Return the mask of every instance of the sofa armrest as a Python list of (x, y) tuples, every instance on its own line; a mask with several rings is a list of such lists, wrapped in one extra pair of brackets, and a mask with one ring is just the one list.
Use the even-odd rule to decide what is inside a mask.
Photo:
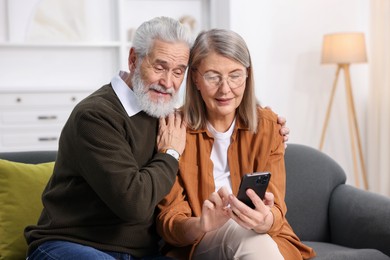
[(331, 241), (333, 243), (354, 248), (375, 248), (390, 256), (390, 248), (389, 244), (390, 238), (390, 198), (381, 195), (366, 191), (347, 185), (339, 185), (334, 191), (330, 200), (329, 210)]

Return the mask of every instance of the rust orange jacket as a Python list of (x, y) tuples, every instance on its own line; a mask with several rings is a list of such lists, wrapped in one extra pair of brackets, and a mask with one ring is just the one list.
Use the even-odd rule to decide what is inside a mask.
[[(277, 123), (277, 115), (270, 110), (259, 108), (258, 113), (259, 121), (257, 134), (250, 132), (238, 119), (231, 138), (231, 144), (228, 149), (228, 162), (230, 171), (233, 194), (237, 194), (241, 178), (246, 173), (266, 171), (271, 172), (271, 179), (267, 191), (274, 193), (275, 204), (272, 210), (274, 217), (274, 222), (268, 233), (276, 242), (285, 259), (311, 258), (315, 255), (314, 251), (302, 243), (293, 231), (285, 217), (287, 210), (285, 202), (286, 178), (284, 159), (284, 149), (283, 138), (279, 133), (280, 127)], [(179, 162), (179, 172), (172, 190), (159, 204), (159, 213), (157, 219), (157, 230), (166, 242), (177, 247), (190, 246), (183, 243), (186, 231), (183, 224), (189, 217), (200, 217), (203, 203), (215, 189), (213, 174), (213, 163), (210, 158), (214, 138), (205, 128), (197, 131), (188, 129), (185, 150)], [(194, 241), (193, 247), (200, 241)]]

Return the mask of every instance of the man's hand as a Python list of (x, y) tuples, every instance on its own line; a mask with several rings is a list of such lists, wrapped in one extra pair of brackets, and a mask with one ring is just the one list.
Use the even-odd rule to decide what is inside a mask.
[(284, 117), (280, 116), (279, 115), (277, 121), (281, 126), (281, 128), (279, 132), (283, 137), (283, 140), (285, 144), (285, 149), (287, 146), (287, 142), (289, 138), (290, 129), (287, 127), (286, 126), (286, 119)]
[(157, 147), (158, 151), (170, 148), (175, 150), (181, 155), (184, 151), (186, 140), (186, 125), (182, 118), (181, 112), (176, 111), (176, 112), (171, 114), (166, 118), (159, 118), (159, 129), (157, 137)]
[[(286, 127), (286, 119), (282, 116), (278, 116), (277, 121), (277, 123), (281, 125), (281, 128), (279, 132), (282, 137), (283, 135), (283, 141), (285, 145), (285, 148), (287, 148), (287, 143), (289, 139), (290, 128)], [(271, 107), (267, 106), (266, 105), (265, 109), (269, 109), (272, 110)]]

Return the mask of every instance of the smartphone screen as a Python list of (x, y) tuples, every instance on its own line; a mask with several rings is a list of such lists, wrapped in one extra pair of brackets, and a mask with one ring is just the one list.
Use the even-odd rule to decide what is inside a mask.
[(246, 191), (249, 188), (255, 191), (258, 196), (262, 199), (264, 199), (265, 193), (269, 182), (271, 177), (271, 173), (269, 172), (254, 172), (256, 173), (245, 174), (242, 178), (237, 197), (240, 201), (244, 202), (247, 205), (252, 208), (256, 208), (255, 207), (250, 198), (247, 196)]

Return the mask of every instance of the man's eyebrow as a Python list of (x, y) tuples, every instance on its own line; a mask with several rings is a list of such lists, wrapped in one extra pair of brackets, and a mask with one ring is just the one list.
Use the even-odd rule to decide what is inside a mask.
[(168, 64), (168, 62), (164, 60), (158, 59), (157, 59), (153, 62), (161, 64)]
[(183, 70), (187, 69), (188, 65), (181, 64), (179, 65), (178, 66), (178, 67), (183, 69)]
[[(157, 59), (156, 58), (155, 63), (162, 65), (166, 65), (165, 66), (169, 65), (169, 63), (167, 61), (159, 59)], [(177, 67), (184, 69), (186, 69), (188, 65), (183, 64), (179, 64)]]

